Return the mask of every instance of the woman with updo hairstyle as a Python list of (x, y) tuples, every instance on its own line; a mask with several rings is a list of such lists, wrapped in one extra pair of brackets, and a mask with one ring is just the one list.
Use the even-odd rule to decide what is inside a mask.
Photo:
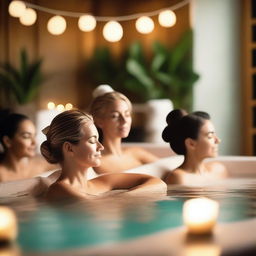
[(56, 168), (56, 166), (51, 165), (41, 156), (36, 154), (35, 127), (32, 121), (26, 116), (22, 114), (16, 113), (11, 113), (8, 109), (0, 111), (0, 148), (1, 146), (0, 155), (0, 182), (13, 181), (32, 177), (39, 174), (50, 170)]
[(50, 125), (42, 131), (46, 135), (46, 139), (41, 145), (41, 154), (51, 163), (59, 163), (61, 167), (61, 175), (55, 183), (50, 186), (46, 196), (49, 200), (54, 200), (70, 198), (75, 198), (79, 199), (92, 198), (92, 196), (103, 194), (110, 191), (120, 189), (126, 189), (127, 193), (134, 194), (141, 192), (166, 192), (166, 184), (157, 178), (146, 175), (138, 174), (131, 174), (121, 173), (104, 175), (88, 180), (87, 175), (88, 171), (93, 167), (98, 167), (101, 163), (101, 153), (104, 148), (98, 140), (98, 132), (94, 124), (93, 119), (90, 115), (78, 110), (69, 110), (58, 114), (52, 121)]
[(204, 184), (210, 181), (227, 177), (227, 172), (225, 166), (220, 163), (212, 161), (204, 162), (205, 158), (215, 158), (218, 154), (218, 146), (220, 141), (215, 132), (214, 126), (210, 120), (210, 116), (208, 113), (200, 111), (193, 112), (189, 114), (184, 110), (180, 109), (175, 109), (168, 114), (166, 120), (167, 124), (162, 133), (162, 137), (164, 141), (169, 143), (172, 150), (177, 154), (184, 155), (184, 162), (177, 168), (169, 173), (165, 181), (169, 184), (197, 185)]
[(90, 111), (95, 121), (96, 126), (102, 133), (102, 142), (104, 149), (102, 153), (102, 164), (98, 167), (93, 169), (99, 174), (119, 172), (137, 167), (141, 165), (150, 163), (155, 161), (159, 158), (149, 152), (139, 147), (128, 147), (126, 148), (122, 146), (122, 139), (128, 137), (131, 128), (132, 118), (131, 116), (132, 112), (132, 105), (129, 99), (121, 93), (113, 90), (109, 85), (99, 85), (93, 92), (93, 100), (90, 106)]

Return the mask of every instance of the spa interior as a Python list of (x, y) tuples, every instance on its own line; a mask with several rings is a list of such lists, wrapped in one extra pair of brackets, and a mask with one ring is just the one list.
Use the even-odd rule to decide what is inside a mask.
[[(34, 124), (36, 129), (35, 146), (36, 155), (41, 157), (40, 146), (47, 136), (41, 131), (52, 122), (54, 117), (68, 110), (77, 109), (88, 112), (92, 103), (94, 89), (100, 85), (109, 85), (126, 96), (132, 103), (132, 122), (129, 137), (123, 138), (122, 145), (125, 151), (139, 146), (158, 157), (157, 161), (126, 169), (125, 173), (148, 174), (161, 180), (182, 164), (185, 158), (180, 154), (176, 154), (169, 144), (163, 141), (162, 135), (168, 113), (175, 109), (183, 109), (190, 113), (194, 111), (203, 111), (209, 113), (218, 138), (218, 156), (204, 160), (208, 165), (216, 160), (227, 169), (228, 177), (217, 181), (202, 182), (197, 184), (167, 184), (167, 192), (163, 195), (148, 193), (136, 196), (123, 193), (115, 193), (90, 200), (69, 200), (52, 203), (47, 202), (43, 196), (52, 184), (58, 180), (56, 168), (30, 177), (1, 181), (2, 156), (0, 160), (0, 256), (64, 255), (181, 256), (236, 256), (256, 255), (256, 0), (49, 0), (0, 0), (0, 113), (12, 112), (26, 115)], [(92, 172), (87, 175), (88, 182), (102, 175)], [(6, 148), (0, 143), (0, 157)]]

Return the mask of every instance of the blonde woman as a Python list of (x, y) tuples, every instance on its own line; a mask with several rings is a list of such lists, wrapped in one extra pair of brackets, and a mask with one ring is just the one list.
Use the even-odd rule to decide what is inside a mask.
[(132, 112), (132, 106), (130, 100), (123, 94), (113, 90), (109, 85), (100, 85), (93, 91), (93, 100), (90, 107), (90, 111), (95, 121), (96, 126), (102, 131), (103, 137), (102, 143), (104, 147), (102, 154), (102, 162), (100, 166), (94, 169), (98, 174), (118, 172), (137, 167), (141, 165), (156, 161), (158, 158), (149, 152), (139, 147), (135, 147), (123, 148), (122, 143), (122, 139), (128, 136), (131, 128), (132, 118), (131, 116)]
[(166, 184), (159, 179), (147, 175), (133, 174), (126, 174), (122, 173), (103, 175), (87, 181), (87, 173), (90, 168), (97, 167), (101, 164), (101, 153), (104, 148), (98, 140), (98, 132), (91, 116), (78, 110), (69, 110), (61, 113), (54, 118), (49, 127), (43, 130), (47, 139), (41, 145), (41, 153), (49, 163), (60, 163), (62, 173), (58, 180), (48, 189), (47, 197), (51, 199), (58, 199), (70, 197), (81, 198), (89, 198), (93, 195), (99, 195), (114, 190), (125, 189), (131, 194), (142, 192), (166, 192)]

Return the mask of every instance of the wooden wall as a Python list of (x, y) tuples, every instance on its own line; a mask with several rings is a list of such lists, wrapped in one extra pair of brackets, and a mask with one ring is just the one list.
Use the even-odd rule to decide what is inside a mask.
[[(78, 18), (73, 18), (65, 17), (67, 22), (67, 28), (64, 34), (57, 36), (51, 35), (47, 30), (47, 22), (52, 15), (42, 12), (37, 12), (38, 16), (37, 23), (29, 27), (23, 26), (17, 18), (10, 17), (8, 13), (8, 6), (9, 0), (0, 0), (0, 61), (9, 61), (16, 65), (18, 61), (19, 52), (22, 47), (26, 48), (31, 59), (38, 57), (44, 58), (43, 67), (43, 72), (47, 75), (48, 79), (42, 86), (36, 102), (37, 108), (42, 109), (46, 107), (47, 102), (53, 101), (59, 104), (69, 102), (73, 103), (76, 107), (85, 108), (88, 104), (91, 98), (91, 90), (86, 79), (81, 79), (79, 74), (83, 70), (86, 59), (90, 57), (96, 46), (109, 46), (114, 54), (119, 55), (125, 47), (135, 40), (140, 40), (143, 44), (145, 49), (149, 55), (152, 42), (158, 40), (170, 47), (177, 42), (180, 37), (190, 26), (189, 9), (189, 4), (176, 11), (177, 19), (176, 25), (172, 28), (163, 28), (158, 24), (156, 15), (153, 19), (155, 22), (155, 29), (150, 35), (143, 35), (138, 33), (135, 28), (135, 20), (131, 21), (121, 22), (124, 30), (124, 35), (120, 42), (114, 43), (107, 42), (102, 35), (103, 23), (99, 23), (93, 32), (83, 32), (78, 29), (77, 24)], [(151, 11), (170, 6), (181, 1), (178, 0), (131, 0), (127, 1), (115, 0), (39, 0), (30, 2), (49, 8), (83, 13), (90, 12), (97, 16), (118, 16)], [(1, 107), (7, 104), (8, 99), (4, 95), (3, 91), (1, 91)]]

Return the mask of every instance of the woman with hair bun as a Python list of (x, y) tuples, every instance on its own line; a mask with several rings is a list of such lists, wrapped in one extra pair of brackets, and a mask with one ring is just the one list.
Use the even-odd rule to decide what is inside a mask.
[(26, 116), (22, 114), (16, 113), (12, 113), (8, 110), (0, 110), (0, 144), (1, 148), (0, 157), (0, 182), (12, 181), (21, 179), (30, 178), (34, 176), (49, 170), (56, 168), (56, 166), (50, 165), (46, 162), (44, 158), (36, 154), (35, 127), (32, 121)]
[(203, 159), (215, 157), (218, 155), (218, 147), (220, 140), (217, 136), (213, 125), (210, 120), (210, 116), (207, 112), (197, 111), (189, 114), (185, 111), (181, 109), (175, 109), (168, 114), (166, 119), (167, 124), (162, 133), (162, 137), (164, 141), (169, 143), (172, 150), (179, 155), (184, 155), (184, 162), (176, 169), (169, 173), (165, 181), (168, 184), (172, 184), (195, 185), (216, 179), (223, 178), (227, 176), (226, 168), (221, 163), (215, 162), (209, 162), (205, 163)]
[(93, 169), (99, 174), (118, 172), (126, 170), (140, 166), (140, 165), (150, 163), (155, 161), (159, 158), (149, 152), (139, 147), (135, 147), (123, 148), (121, 143), (123, 138), (126, 138), (129, 134), (131, 127), (132, 120), (131, 115), (132, 109), (132, 105), (129, 99), (123, 94), (113, 90), (109, 85), (100, 85), (93, 91), (93, 100), (90, 107), (90, 111), (95, 121), (96, 126), (102, 131), (103, 137), (102, 143), (104, 147), (102, 154), (102, 164), (98, 167)]
[(46, 140), (41, 145), (41, 152), (48, 162), (53, 163), (59, 163), (61, 167), (61, 175), (57, 181), (49, 187), (47, 195), (48, 199), (53, 199), (78, 198), (82, 199), (91, 197), (91, 195), (97, 195), (117, 189), (127, 189), (129, 193), (148, 192), (166, 192), (166, 184), (159, 179), (148, 175), (120, 173), (103, 175), (90, 180), (87, 179), (88, 170), (92, 167), (98, 167), (101, 162), (101, 153), (104, 148), (98, 140), (98, 132), (94, 124), (93, 119), (90, 115), (78, 110), (70, 110), (61, 113), (53, 119), (49, 127), (45, 128), (43, 131), (46, 136)]

